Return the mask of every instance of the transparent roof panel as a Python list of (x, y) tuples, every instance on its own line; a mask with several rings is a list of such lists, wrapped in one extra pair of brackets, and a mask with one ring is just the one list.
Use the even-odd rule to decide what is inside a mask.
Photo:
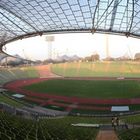
[(121, 34), (129, 36), (140, 37), (140, 0), (0, 0), (0, 28), (1, 34), (0, 38), (4, 38), (0, 43), (2, 45), (9, 42), (26, 37), (29, 37), (35, 35), (40, 35), (49, 33), (64, 32), (104, 32)]

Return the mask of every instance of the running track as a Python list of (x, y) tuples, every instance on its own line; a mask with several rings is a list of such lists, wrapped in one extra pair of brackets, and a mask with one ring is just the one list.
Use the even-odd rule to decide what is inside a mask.
[[(47, 78), (37, 78), (33, 79), (19, 80), (10, 82), (4, 85), (5, 88), (11, 91), (12, 91), (26, 95), (30, 96), (39, 97), (45, 99), (51, 99), (59, 101), (62, 101), (75, 104), (81, 104), (98, 105), (127, 105), (140, 104), (140, 98), (123, 99), (102, 99), (88, 98), (74, 97), (60, 96), (56, 95), (52, 95), (48, 93), (44, 94), (36, 92), (34, 92), (22, 89), (23, 86), (29, 85), (35, 83), (42, 82), (40, 81), (50, 80)], [(110, 80), (110, 78), (96, 78), (96, 80)], [(132, 79), (135, 80), (140, 80), (140, 79)], [(80, 77), (76, 79), (82, 79)], [(93, 79), (93, 78), (88, 79), (90, 80)], [(63, 78), (58, 78), (61, 79)], [(70, 79), (72, 79), (71, 77)], [(73, 78), (75, 79), (77, 78)], [(115, 78), (114, 80), (116, 80)], [(126, 78), (125, 80), (127, 80)], [(112, 78), (111, 79), (112, 81)], [(130, 81), (130, 78), (129, 79)]]

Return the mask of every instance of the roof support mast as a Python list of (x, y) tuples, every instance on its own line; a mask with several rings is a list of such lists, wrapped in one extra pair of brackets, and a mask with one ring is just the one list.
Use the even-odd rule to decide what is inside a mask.
[(110, 29), (111, 31), (114, 25), (115, 17), (116, 17), (117, 9), (119, 2), (119, 0), (115, 0), (114, 3), (113, 10), (111, 18), (110, 27)]

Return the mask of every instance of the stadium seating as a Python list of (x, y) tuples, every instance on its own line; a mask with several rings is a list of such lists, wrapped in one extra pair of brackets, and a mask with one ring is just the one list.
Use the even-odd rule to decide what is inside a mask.
[(130, 125), (129, 127), (131, 127), (131, 129), (118, 131), (118, 136), (120, 140), (139, 140), (140, 138), (140, 132), (139, 134), (140, 130), (140, 115), (135, 115), (133, 116), (127, 116), (122, 118), (126, 123)]
[(127, 61), (129, 62), (121, 61), (123, 62), (119, 61), (112, 61), (108, 62), (105, 61), (101, 62), (76, 62), (78, 63), (71, 62), (67, 63), (53, 64), (51, 68), (53, 72), (59, 75), (61, 75), (67, 77), (109, 77), (121, 77), (119, 76), (128, 77), (139, 77), (140, 75), (140, 67), (139, 62), (132, 62), (134, 63)]
[(86, 140), (90, 140), (95, 138), (98, 131), (98, 129), (94, 128), (84, 128), (70, 126), (72, 125), (70, 124), (77, 120), (74, 118), (69, 118), (71, 119), (66, 118), (56, 119), (43, 119), (39, 121), (29, 120), (21, 118), (16, 116), (12, 116), (2, 112), (0, 114), (0, 138), (3, 140), (65, 140), (79, 140), (83, 139)]
[(34, 67), (28, 67), (22, 68), (18, 67), (20, 68), (1, 68), (0, 71), (0, 85), (2, 85), (10, 81), (18, 79), (33, 78), (39, 77), (39, 75), (37, 71)]
[(140, 133), (140, 128), (134, 128), (136, 129), (128, 130), (127, 130), (119, 132), (119, 136), (118, 136), (120, 140), (140, 140), (140, 136), (139, 131)]

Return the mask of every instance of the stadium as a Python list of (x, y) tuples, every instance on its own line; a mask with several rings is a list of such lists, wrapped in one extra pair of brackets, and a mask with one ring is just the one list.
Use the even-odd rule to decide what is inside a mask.
[[(1, 31), (0, 38), (0, 139), (3, 140), (91, 140), (138, 140), (140, 139), (140, 59), (140, 54), (136, 49), (135, 44), (139, 47), (140, 27), (140, 1), (128, 0), (59, 0), (61, 1), (53, 0), (2, 0), (0, 3), (0, 27)], [(15, 48), (17, 48), (16, 44), (12, 45), (11, 53), (9, 53), (10, 44), (20, 41), (23, 46), (28, 38), (33, 38), (34, 43), (38, 36), (47, 42), (47, 59), (43, 61), (31, 59), (34, 49), (28, 52), (20, 45), (23, 56), (17, 53)], [(87, 34), (93, 36), (100, 35), (104, 37), (104, 41), (100, 39), (97, 42), (103, 43), (105, 55), (99, 54), (97, 51), (93, 52), (93, 45), (90, 50), (89, 43), (84, 44), (84, 50), (82, 45), (86, 35), (90, 38)], [(112, 35), (118, 39), (113, 45), (115, 50), (115, 44), (122, 45), (121, 47), (123, 56), (115, 57), (111, 55), (111, 46), (109, 40)], [(57, 41), (58, 36), (62, 36), (66, 42), (64, 54), (58, 50), (53, 49), (53, 44), (60, 45)], [(116, 36), (121, 36), (126, 43), (127, 49), (127, 53), (123, 50), (123, 44)], [(79, 46), (69, 44), (75, 40), (78, 40)], [(133, 39), (138, 41), (132, 46), (128, 45)], [(73, 39), (66, 40), (65, 33)], [(85, 54), (87, 49), (87, 55), (79, 56), (84, 52)], [(41, 52), (41, 43), (39, 47), (38, 53)], [(35, 45), (28, 43), (27, 47)], [(78, 34), (77, 38), (72, 34)], [(70, 52), (73, 47), (74, 53)], [(100, 44), (96, 44), (100, 49)], [(61, 43), (61, 49), (64, 49)], [(78, 51), (76, 55), (76, 47)]]

